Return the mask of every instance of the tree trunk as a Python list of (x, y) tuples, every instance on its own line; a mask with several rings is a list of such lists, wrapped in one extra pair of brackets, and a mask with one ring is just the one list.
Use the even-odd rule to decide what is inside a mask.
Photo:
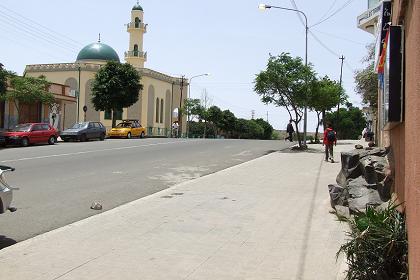
[(324, 110), (322, 110), (322, 117), (323, 127), (325, 131), (326, 126), (326, 122), (325, 117), (326, 111)]
[(16, 121), (17, 119), (17, 124), (19, 124), (20, 116), (20, 112), (19, 107), (16, 100), (13, 101), (13, 102), (15, 106), (17, 112), (17, 116)]
[(318, 143), (319, 142), (318, 135), (320, 123), (320, 116), (321, 112), (316, 112), (317, 116), (317, 123), (315, 135), (315, 143)]
[(203, 137), (205, 140), (206, 136), (207, 122), (208, 121), (204, 120), (204, 132)]
[(116, 125), (116, 117), (117, 111), (118, 110), (114, 109), (112, 111), (112, 127), (113, 129)]

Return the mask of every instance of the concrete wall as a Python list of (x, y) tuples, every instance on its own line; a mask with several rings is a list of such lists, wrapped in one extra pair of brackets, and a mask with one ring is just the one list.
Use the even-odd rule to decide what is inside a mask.
[(420, 122), (418, 117), (420, 110), (420, 34), (420, 0), (402, 1), (404, 0), (395, 0), (393, 3), (393, 24), (399, 24), (403, 25), (405, 32), (405, 55), (406, 59), (405, 74), (405, 100), (404, 104), (405, 112), (405, 119), (403, 123), (391, 131), (391, 143), (395, 157), (396, 185), (396, 190), (399, 200), (406, 202), (406, 206), (409, 246), (409, 257), (410, 279), (420, 279), (420, 168), (420, 151), (418, 142), (420, 138)]

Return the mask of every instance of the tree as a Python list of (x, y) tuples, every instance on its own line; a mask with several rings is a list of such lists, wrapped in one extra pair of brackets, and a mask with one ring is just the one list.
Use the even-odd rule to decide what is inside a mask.
[(131, 65), (127, 63), (123, 64), (111, 61), (104, 66), (96, 73), (92, 88), (92, 100), (95, 110), (100, 111), (112, 111), (112, 127), (115, 127), (117, 112), (132, 105), (138, 101), (139, 97), (139, 91), (143, 89), (143, 87), (140, 83), (140, 76), (137, 70)]
[(315, 74), (311, 65), (305, 66), (300, 57), (293, 58), (287, 53), (283, 53), (276, 57), (270, 55), (266, 70), (261, 72), (256, 76), (254, 89), (257, 94), (261, 96), (261, 100), (266, 104), (271, 103), (277, 106), (286, 108), (290, 118), (295, 124), (296, 128), (296, 132), (298, 136), (299, 146), (302, 147), (302, 143), (298, 125), (303, 116), (303, 109), (307, 102), (308, 85), (311, 84), (313, 79), (315, 79)]
[[(340, 108), (339, 117), (339, 126), (337, 132), (342, 139), (357, 139), (366, 125), (366, 120), (362, 111), (358, 107), (353, 107), (351, 103), (346, 103), (347, 108)], [(333, 128), (336, 128), (337, 120), (337, 111), (332, 113), (326, 113), (326, 121), (332, 124)]]
[(54, 102), (54, 97), (52, 93), (48, 91), (50, 84), (46, 79), (42, 76), (38, 78), (32, 77), (24, 77), (13, 75), (10, 76), (10, 89), (3, 95), (1, 97), (2, 100), (6, 100), (14, 103), (16, 109), (18, 114), (18, 122), (20, 117), (20, 108), (19, 104), (28, 103), (37, 103), (39, 102), (43, 104), (49, 105)]
[(367, 46), (368, 51), (368, 55), (364, 58), (363, 62), (367, 63), (366, 68), (356, 71), (354, 76), (356, 84), (356, 91), (362, 98), (363, 102), (376, 111), (377, 107), (378, 91), (378, 78), (374, 68), (374, 43)]
[(235, 130), (237, 119), (233, 113), (229, 110), (224, 110), (222, 113), (222, 119), (220, 125), (220, 129), (221, 129), (229, 135)]
[(273, 127), (267, 122), (261, 118), (255, 120), (256, 123), (263, 128), (263, 134), (261, 139), (270, 140), (272, 137), (273, 131)]
[[(342, 88), (338, 82), (330, 80), (328, 76), (326, 76), (319, 80), (315, 80), (312, 85), (308, 100), (308, 105), (310, 109), (316, 112), (317, 116), (317, 125), (315, 135), (315, 141), (318, 142), (318, 136), (319, 126), (321, 122), (320, 116), (322, 113), (322, 120), (325, 121), (325, 112), (330, 110), (336, 106), (339, 102), (340, 96), (344, 96)], [(325, 129), (325, 122), (324, 122), (323, 125)]]
[(221, 109), (219, 107), (215, 106), (211, 106), (208, 110), (208, 120), (214, 127), (217, 135), (218, 134), (219, 127), (220, 128), (223, 117), (223, 113)]
[(3, 68), (3, 64), (0, 63), (0, 96), (2, 96), (6, 93), (7, 87), (7, 80), (8, 72)]

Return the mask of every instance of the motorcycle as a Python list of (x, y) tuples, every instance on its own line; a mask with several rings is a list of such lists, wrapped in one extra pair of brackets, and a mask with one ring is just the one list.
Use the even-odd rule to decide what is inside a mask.
[(18, 190), (18, 188), (11, 187), (7, 182), (4, 174), (8, 172), (12, 172), (15, 171), (15, 168), (7, 166), (0, 165), (0, 214), (4, 213), (8, 210), (12, 212), (16, 212), (17, 208), (11, 206), (12, 201), (13, 197), (13, 190)]

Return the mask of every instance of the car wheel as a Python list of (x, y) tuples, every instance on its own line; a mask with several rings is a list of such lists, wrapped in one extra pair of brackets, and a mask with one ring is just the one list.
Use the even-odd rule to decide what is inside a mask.
[(50, 136), (50, 138), (48, 140), (48, 144), (50, 145), (54, 145), (56, 141), (54, 136)]
[(99, 139), (101, 140), (99, 141), (104, 141), (105, 137), (105, 134), (101, 133), (103, 134), (101, 134)]
[(80, 141), (83, 142), (87, 141), (87, 137), (86, 134), (82, 134), (80, 138)]
[(131, 139), (131, 133), (129, 131), (127, 134), (127, 139)]
[(142, 133), (141, 131), (140, 138), (144, 138), (145, 135), (143, 131)]
[(29, 139), (27, 137), (23, 137), (25, 138), (22, 138), (21, 142), (21, 146), (26, 147), (29, 145)]

